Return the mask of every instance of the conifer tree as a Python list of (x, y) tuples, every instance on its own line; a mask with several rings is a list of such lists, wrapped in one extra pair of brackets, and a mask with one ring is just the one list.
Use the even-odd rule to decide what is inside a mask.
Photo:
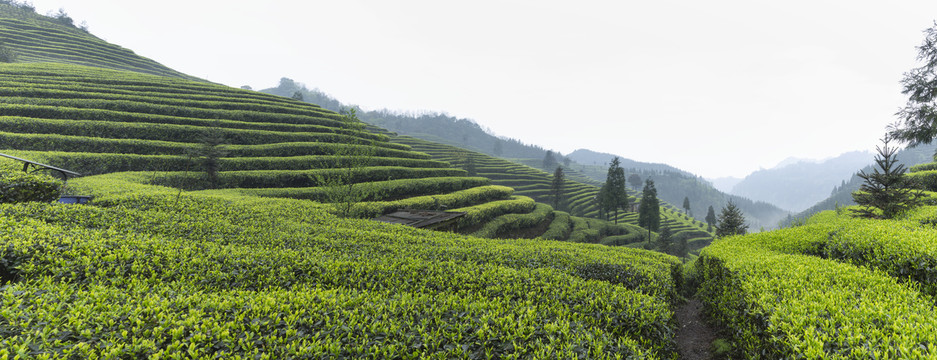
[(715, 224), (717, 220), (716, 217), (713, 207), (710, 205), (708, 209), (707, 216), (706, 214), (705, 220), (711, 229)]
[(906, 170), (904, 164), (899, 164), (896, 157), (897, 147), (889, 147), (890, 136), (886, 135), (882, 140), (884, 145), (876, 147), (878, 154), (875, 159), (877, 167), (870, 173), (862, 171), (857, 175), (865, 181), (860, 187), (859, 191), (852, 193), (854, 201), (863, 208), (856, 210), (852, 210), (854, 216), (858, 217), (891, 219), (901, 212), (921, 205), (923, 198), (922, 192), (912, 189), (908, 179), (904, 174)]
[(601, 198), (599, 199), (600, 206), (606, 213), (610, 211), (614, 212), (614, 217), (616, 224), (618, 220), (618, 211), (621, 210), (627, 211), (629, 204), (629, 199), (626, 190), (626, 179), (624, 174), (624, 170), (620, 167), (620, 161), (618, 157), (615, 157), (612, 162), (608, 170), (606, 181), (599, 193)]
[(642, 182), (642, 181), (641, 177), (637, 174), (633, 174), (628, 177), (628, 181), (631, 185), (633, 189), (637, 191), (640, 186), (641, 186)]
[(688, 215), (689, 215), (690, 209), (690, 202), (688, 198), (689, 197), (685, 197), (683, 203), (683, 207), (685, 210), (685, 214)]
[(554, 172), (551, 187), (551, 192), (554, 209), (563, 211), (566, 210), (565, 181), (565, 175), (562, 167), (558, 166)]
[(650, 231), (658, 231), (660, 226), (660, 210), (659, 201), (657, 198), (657, 192), (653, 180), (647, 179), (644, 187), (641, 201), (639, 207), (639, 212), (638, 225)]
[(722, 210), (717, 221), (718, 223), (715, 230), (715, 236), (718, 238), (734, 235), (743, 235), (747, 233), (748, 226), (745, 222), (744, 216), (741, 211), (733, 202), (729, 201), (727, 205)]
[(543, 169), (547, 170), (550, 169), (554, 168), (558, 163), (553, 152), (548, 150), (545, 155), (544, 159), (543, 160)]
[(689, 246), (687, 240), (685, 236), (677, 236), (673, 250), (670, 254), (684, 259), (685, 259), (689, 252)]
[(660, 230), (658, 238), (658, 249), (659, 251), (667, 254), (671, 254), (676, 248), (673, 243), (672, 233), (669, 226), (663, 226)]
[(906, 106), (896, 114), (903, 120), (901, 124), (894, 126), (889, 134), (894, 139), (914, 145), (929, 143), (937, 136), (937, 21), (932, 28), (924, 30), (925, 38), (922, 44), (918, 48), (918, 60), (922, 62), (922, 66), (905, 73), (901, 83), (903, 87), (902, 93), (909, 96)]

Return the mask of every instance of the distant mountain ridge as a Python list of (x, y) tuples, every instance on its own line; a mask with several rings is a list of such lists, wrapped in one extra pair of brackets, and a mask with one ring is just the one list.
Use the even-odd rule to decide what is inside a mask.
[(566, 156), (576, 162), (585, 165), (600, 165), (605, 166), (612, 161), (613, 158), (618, 157), (621, 163), (621, 167), (626, 169), (630, 168), (651, 171), (670, 171), (680, 173), (685, 175), (694, 176), (690, 173), (669, 165), (660, 163), (650, 163), (637, 161), (612, 154), (593, 151), (586, 149), (578, 149)]
[(359, 109), (358, 115), (361, 120), (387, 130), (431, 141), (462, 148), (502, 158), (522, 158), (543, 159), (547, 150), (541, 147), (524, 143), (516, 139), (496, 136), (472, 120), (450, 116), (444, 113), (430, 113), (408, 114), (395, 112), (387, 110), (367, 111), (360, 110), (357, 105), (344, 104), (318, 89), (309, 89), (304, 85), (287, 78), (281, 78), (278, 87), (260, 90), (262, 92), (287, 97), (301, 94), (303, 100), (319, 105), (326, 109), (338, 112), (347, 107)]
[(833, 188), (849, 178), (859, 169), (873, 162), (873, 156), (870, 152), (855, 151), (845, 153), (830, 159), (819, 161), (790, 158), (782, 162), (775, 168), (755, 171), (733, 186), (731, 193), (740, 196), (759, 201), (767, 202), (792, 212), (799, 212), (804, 210), (828, 197)]
[[(797, 214), (793, 217), (800, 219), (805, 219), (817, 213), (827, 210), (834, 210), (838, 206), (845, 206), (856, 205), (852, 198), (852, 193), (858, 190), (863, 180), (854, 174), (850, 178), (834, 188), (829, 196)], [(932, 143), (904, 149), (899, 151), (896, 155), (900, 163), (908, 167), (919, 164), (933, 162), (935, 152), (937, 145)], [(872, 171), (872, 165), (875, 161), (869, 161), (868, 165), (856, 169), (853, 173), (857, 173), (861, 170), (868, 171)]]

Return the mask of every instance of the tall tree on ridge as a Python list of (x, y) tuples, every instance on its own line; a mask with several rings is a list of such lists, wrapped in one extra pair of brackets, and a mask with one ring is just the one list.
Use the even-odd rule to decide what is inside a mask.
[(638, 225), (650, 231), (658, 231), (660, 226), (660, 207), (656, 189), (653, 180), (647, 179), (644, 186), (642, 198), (639, 207)]
[(562, 211), (566, 210), (565, 181), (565, 175), (562, 167), (558, 166), (554, 172), (551, 187), (552, 200), (554, 209)]
[(618, 211), (621, 210), (627, 211), (629, 204), (629, 199), (626, 190), (626, 180), (623, 169), (621, 168), (619, 158), (615, 156), (608, 170), (606, 181), (599, 193), (601, 197), (600, 204), (606, 212), (613, 211), (616, 225), (618, 221)]
[(666, 225), (661, 228), (659, 233), (658, 242), (658, 250), (661, 252), (672, 255), (673, 250), (675, 250), (675, 247), (673, 243), (673, 239), (671, 229)]
[(714, 208), (710, 205), (708, 209), (707, 216), (706, 214), (705, 220), (711, 229), (716, 223), (717, 219), (715, 213)]
[(685, 214), (688, 215), (689, 215), (690, 209), (690, 202), (688, 197), (685, 197), (683, 203), (683, 207), (685, 210)]

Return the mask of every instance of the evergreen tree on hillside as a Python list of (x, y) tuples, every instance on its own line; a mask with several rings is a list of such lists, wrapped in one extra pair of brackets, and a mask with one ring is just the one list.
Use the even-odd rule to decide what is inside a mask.
[(911, 185), (908, 179), (904, 174), (906, 170), (904, 164), (898, 164), (895, 155), (897, 151), (897, 147), (889, 147), (890, 137), (886, 135), (882, 140), (884, 145), (876, 148), (878, 152), (875, 161), (878, 168), (873, 169), (873, 173), (868, 173), (863, 170), (857, 175), (866, 182), (861, 185), (859, 191), (852, 194), (854, 201), (863, 208), (856, 210), (852, 210), (854, 215), (858, 217), (890, 219), (901, 212), (918, 206), (922, 203), (924, 194), (920, 191), (911, 189)]
[(639, 207), (638, 225), (650, 231), (658, 231), (660, 226), (660, 207), (656, 189), (653, 180), (647, 179), (644, 187), (641, 201)]
[(608, 195), (608, 186), (603, 185), (600, 189), (595, 198), (596, 205), (599, 210), (600, 217), (608, 222), (609, 219), (609, 213), (611, 209), (610, 199)]
[(684, 259), (685, 260), (689, 252), (689, 246), (687, 240), (685, 236), (677, 236), (676, 240), (671, 253), (670, 254)]
[(716, 223), (717, 219), (714, 210), (713, 206), (709, 206), (707, 214), (705, 218), (705, 220), (711, 229)]
[(558, 166), (554, 172), (551, 186), (552, 204), (555, 210), (565, 211), (567, 207), (566, 204), (567, 202), (565, 194), (565, 175), (562, 167)]
[(555, 156), (553, 152), (548, 150), (545, 155), (545, 156), (543, 160), (543, 169), (547, 170), (555, 167), (559, 164), (558, 163)]
[(690, 209), (690, 201), (688, 197), (685, 197), (683, 202), (683, 206), (686, 215), (689, 215)]
[(715, 236), (718, 238), (734, 235), (743, 235), (747, 233), (748, 225), (746, 224), (744, 216), (739, 208), (730, 200), (727, 205), (722, 210), (718, 218), (715, 232)]
[(633, 189), (637, 191), (642, 184), (642, 180), (640, 176), (637, 173), (633, 174), (628, 177), (628, 181), (631, 185)]
[(925, 39), (918, 49), (917, 59), (923, 63), (922, 67), (915, 68), (905, 74), (901, 82), (903, 88), (902, 93), (909, 97), (905, 107), (896, 114), (903, 122), (893, 127), (889, 134), (894, 139), (914, 145), (930, 143), (937, 135), (937, 21), (933, 27), (925, 30)]
[(672, 254), (672, 251), (676, 248), (673, 243), (672, 233), (669, 226), (663, 226), (659, 232), (658, 241), (658, 251), (668, 254)]
[(618, 223), (618, 214), (619, 210), (627, 211), (629, 204), (628, 196), (625, 188), (626, 182), (624, 171), (621, 167), (619, 158), (615, 157), (610, 166), (607, 173), (606, 181), (600, 190), (600, 207), (606, 212), (614, 212), (615, 223)]

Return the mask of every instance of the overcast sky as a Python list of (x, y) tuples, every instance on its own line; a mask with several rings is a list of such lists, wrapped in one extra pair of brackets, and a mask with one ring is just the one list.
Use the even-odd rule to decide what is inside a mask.
[(581, 148), (613, 153), (635, 160), (666, 163), (706, 177), (743, 176), (760, 168), (769, 168), (788, 157), (827, 158), (851, 150), (873, 150), (904, 101), (899, 84), (902, 74), (916, 65), (916, 48), (937, 16), (937, 1), (542, 1), (319, 1), (311, 0), (223, 1), (31, 0), (40, 13), (63, 8), (78, 23), (86, 21), (91, 33), (185, 73), (232, 86), (251, 85), (255, 90), (274, 86), (284, 76), (366, 109), (445, 112), (453, 116), (472, 119), (498, 134), (566, 153)]

